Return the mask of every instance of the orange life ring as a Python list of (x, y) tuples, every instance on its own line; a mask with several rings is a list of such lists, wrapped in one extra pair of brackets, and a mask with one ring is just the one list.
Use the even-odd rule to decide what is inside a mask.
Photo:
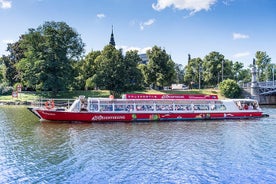
[(50, 101), (46, 101), (45, 104), (46, 109), (51, 109), (55, 107), (55, 105), (54, 100), (48, 100)]

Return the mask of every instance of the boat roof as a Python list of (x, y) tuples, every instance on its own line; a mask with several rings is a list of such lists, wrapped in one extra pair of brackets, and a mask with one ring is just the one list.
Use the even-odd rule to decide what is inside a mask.
[(217, 100), (218, 98), (218, 96), (217, 95), (213, 95), (197, 94), (126, 94), (121, 98), (126, 99), (172, 99), (172, 100), (176, 99), (180, 99), (185, 100), (183, 99), (192, 100)]

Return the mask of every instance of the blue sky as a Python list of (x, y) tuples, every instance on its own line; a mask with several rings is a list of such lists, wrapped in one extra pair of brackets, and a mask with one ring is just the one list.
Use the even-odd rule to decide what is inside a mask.
[(121, 48), (125, 51), (131, 49), (136, 49), (143, 53), (148, 49), (155, 45), (165, 49), (175, 62), (186, 66), (187, 62), (188, 54), (191, 54), (192, 58), (203, 57), (213, 51), (217, 51), (224, 55), (226, 59), (242, 62), (247, 67), (252, 61), (256, 51), (264, 51), (272, 58), (272, 63), (276, 63), (276, 0), (0, 0), (0, 20), (1, 24), (0, 33), (0, 55), (5, 54), (7, 43), (17, 41), (20, 35), (26, 33), (29, 28), (36, 28), (41, 25), (46, 21), (63, 21), (76, 30), (80, 34), (83, 41), (86, 45), (85, 49), (87, 53), (93, 50), (102, 50), (109, 42), (112, 24), (114, 28), (116, 47)]

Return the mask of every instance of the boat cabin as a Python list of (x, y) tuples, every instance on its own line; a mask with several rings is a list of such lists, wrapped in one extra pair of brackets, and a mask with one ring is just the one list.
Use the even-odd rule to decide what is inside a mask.
[(247, 110), (260, 110), (257, 100), (247, 99), (223, 100), (218, 100), (217, 98), (203, 99), (187, 99), (155, 98), (154, 99), (148, 98), (132, 98), (134, 99), (126, 98), (121, 99), (107, 98), (90, 98), (86, 99), (82, 96), (74, 102), (71, 106), (68, 111), (75, 112), (85, 111), (92, 112), (112, 112), (117, 113), (124, 112), (137, 112), (135, 113), (144, 112), (150, 112), (148, 113), (157, 112), (163, 113), (170, 112), (182, 112), (180, 113), (187, 112), (201, 111), (203, 112), (222, 111), (233, 112)]

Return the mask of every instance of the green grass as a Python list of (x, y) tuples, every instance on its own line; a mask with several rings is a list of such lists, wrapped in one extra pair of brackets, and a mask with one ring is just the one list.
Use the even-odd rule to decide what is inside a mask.
[[(73, 99), (74, 99), (81, 95), (83, 95), (87, 97), (109, 97), (110, 93), (108, 90), (90, 90), (86, 91), (80, 90), (82, 91), (75, 91), (61, 92), (54, 98)], [(225, 98), (221, 96), (220, 97), (219, 90), (209, 89), (205, 89), (203, 90), (185, 90), (181, 91), (167, 90), (163, 90), (159, 91), (155, 90), (133, 91), (127, 93), (136, 93), (155, 94), (216, 94), (221, 98)], [(21, 94), (20, 92), (18, 98), (14, 98), (13, 99), (11, 95), (1, 95), (0, 97), (0, 101), (31, 101), (36, 100), (40, 98), (51, 98), (51, 97), (50, 93), (46, 92), (22, 92)]]

